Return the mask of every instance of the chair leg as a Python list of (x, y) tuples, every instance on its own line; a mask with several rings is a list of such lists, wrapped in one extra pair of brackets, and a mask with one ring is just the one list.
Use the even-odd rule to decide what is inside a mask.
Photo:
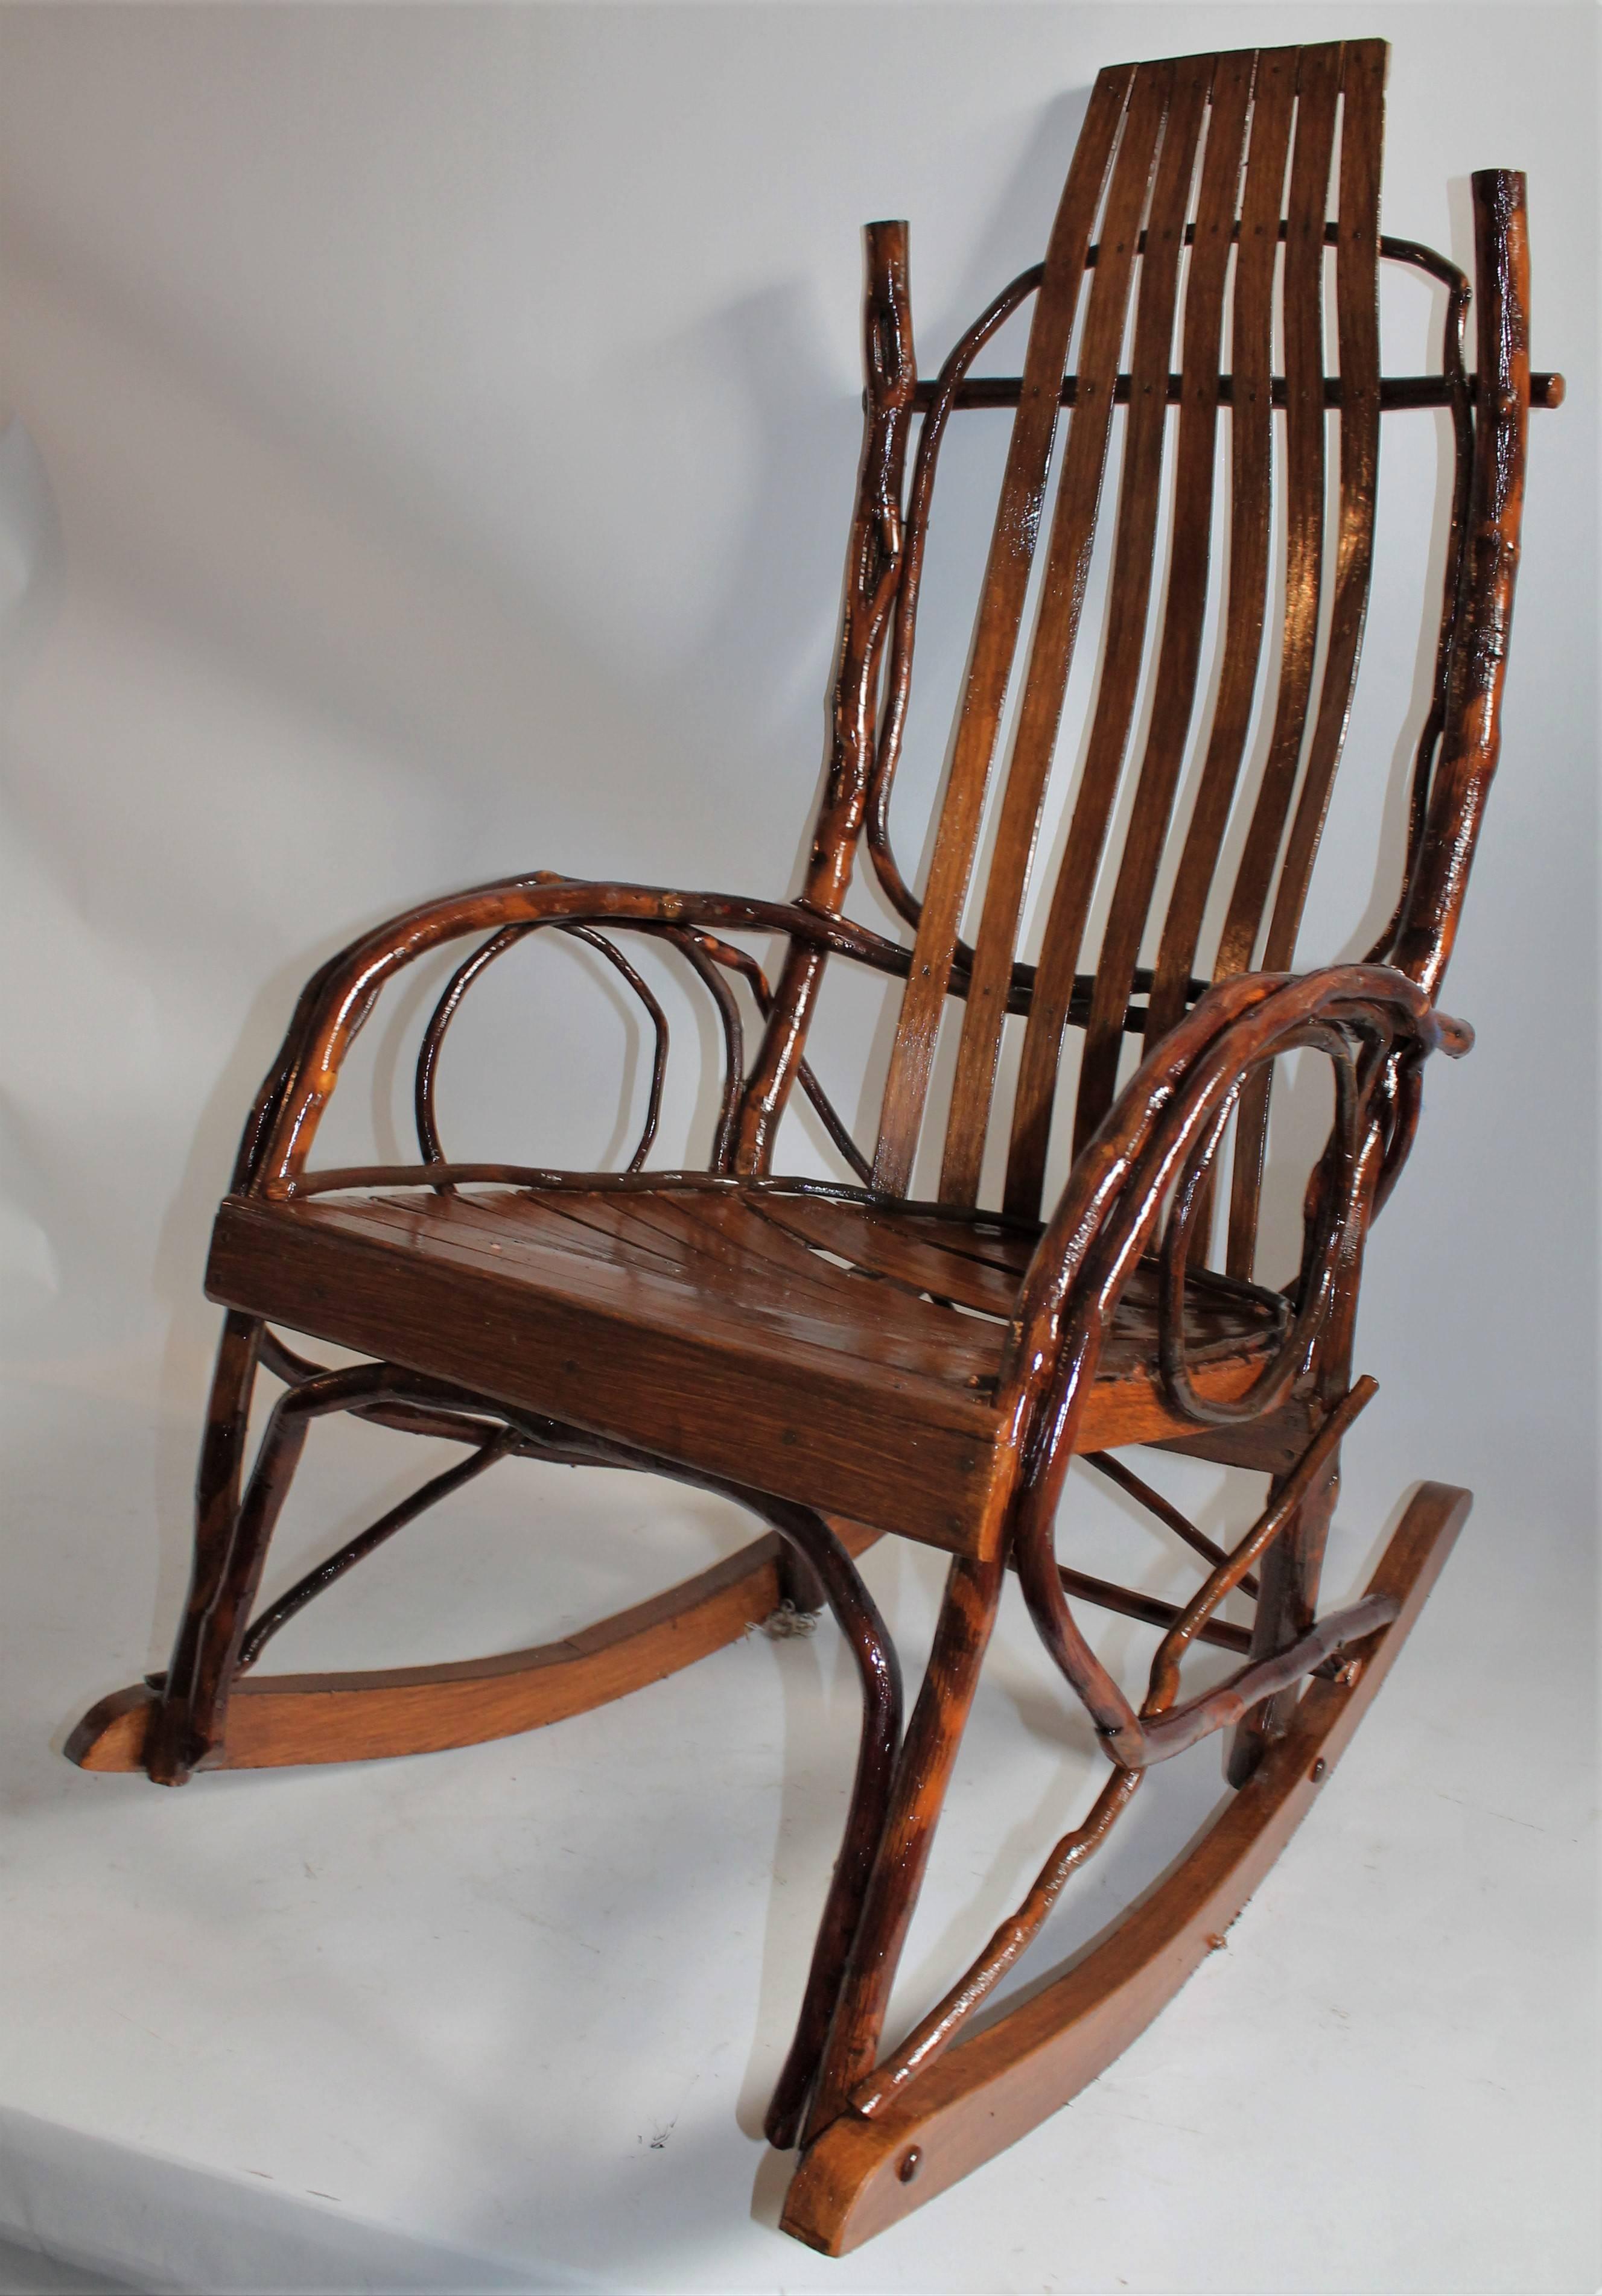
[[(1311, 1628), (1317, 1611), (1319, 1588), (1327, 1538), (1340, 1488), (1338, 1450), (1324, 1475), (1305, 1497), (1293, 1522), (1286, 1527), (1263, 1558), (1250, 1654), (1255, 1659), (1271, 1657), (1286, 1649)], [(1241, 1788), (1253, 1774), (1270, 1747), (1286, 1734), (1298, 1702), (1299, 1685), (1294, 1685), (1254, 1707), (1234, 1729), (1228, 1750), (1226, 1770), (1230, 1784)]]
[(145, 1755), (148, 1775), (156, 1783), (176, 1785), (185, 1782), (205, 1747), (196, 1742), (192, 1717), (195, 1688), (214, 1629), (215, 1605), (226, 1572), (238, 1514), (249, 1413), (259, 1358), (262, 1326), (259, 1320), (231, 1310), (226, 1315), (218, 1352), (197, 1474), (195, 1538), (189, 1587), (158, 1710), (152, 1726)]
[(805, 2151), (785, 2200), (780, 2228), (818, 2251), (838, 2257), (895, 2223), (1039, 2125), (1105, 2070), (1208, 1958), (1319, 1793), (1414, 1626), (1472, 1504), (1468, 1492), (1429, 1482), (1420, 1487), (1387, 1546), (1368, 1590), (1395, 1603), (1393, 1620), (1351, 1648), (1337, 1675), (1310, 1681), (1283, 1734), (1239, 1793), (1230, 1794), (1191, 1848), (1097, 1944), (999, 2015), (966, 2030), (899, 2087), (887, 2081), (840, 2111)]
[(829, 2033), (888, 1814), (901, 1727), (901, 1685), (894, 1645), (846, 1547), (822, 1517), (781, 1502), (766, 1502), (760, 1509), (785, 1541), (785, 1554), (801, 1565), (828, 1604), (856, 1661), (862, 1693), (862, 1723), (858, 1762), (843, 1839), (821, 1917), (796, 2032), (769, 2106), (764, 2129), (774, 2146), (785, 2150), (795, 2143)]
[(845, 2110), (852, 2091), (874, 2068), (893, 1983), (996, 1615), (1006, 1570), (998, 1556), (986, 1562), (960, 1558), (952, 1564), (924, 1678), (896, 1767), (890, 1808), (801, 2139), (808, 2145)]

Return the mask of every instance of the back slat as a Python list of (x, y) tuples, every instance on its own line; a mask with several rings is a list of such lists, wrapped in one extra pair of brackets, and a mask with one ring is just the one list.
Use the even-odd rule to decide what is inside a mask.
[(1269, 970), (1290, 964), (1349, 718), (1370, 588), (1380, 435), (1378, 269), (1379, 201), (1385, 49), (1379, 40), (1347, 45), (1343, 70), (1336, 287), (1337, 337), (1343, 396), (1339, 430), (1339, 516), (1331, 629), (1313, 738), (1262, 960)]
[[(1340, 427), (1339, 503), (1332, 620), (1315, 726), (1263, 953), (1265, 969), (1285, 969), (1291, 963), (1349, 718), (1370, 588), (1380, 430), (1378, 283), (1379, 187), (1386, 50), (1383, 42), (1349, 43), (1343, 60), (1336, 286), (1337, 340), (1343, 393)], [(1249, 1269), (1253, 1259), (1270, 1080), (1266, 1070), (1243, 1095), (1235, 1146), (1228, 1265)]]
[(1222, 58), (1215, 78), (1194, 247), (1187, 284), (1180, 414), (1173, 510), (1173, 540), (1150, 727), (1105, 932), (1103, 937), (1080, 1072), (1075, 1127), (1076, 1144), (1095, 1128), (1113, 1100), (1125, 1018), (1194, 709), (1207, 602), (1224, 305), (1252, 84), (1250, 55)]
[(1206, 908), (1245, 752), (1262, 650), (1271, 537), (1273, 294), (1299, 51), (1264, 51), (1257, 59), (1232, 308), (1231, 519), (1223, 659), (1208, 745), (1162, 935), (1148, 1006), (1147, 1045), (1154, 1046), (1183, 1014)]
[(1343, 51), (1337, 45), (1302, 51), (1285, 254), (1283, 299), (1286, 391), (1286, 579), (1277, 693), (1269, 754), (1220, 943), (1213, 974), (1220, 980), (1250, 966), (1288, 812), (1306, 726), (1321, 596), (1326, 476), (1323, 342), (1324, 234)]
[[(1381, 42), (1337, 43), (1126, 66), (1098, 79), (1042, 267), (1015, 283), (979, 332), (1032, 289), (1036, 301), (1022, 382), (963, 381), (975, 337), (934, 390), (914, 486), (914, 535), (887, 690), (875, 851), (905, 703), (921, 544), (940, 434), (954, 405), (1017, 403), (926, 891), (921, 904), (890, 869), (891, 897), (917, 929), (891, 1059), (872, 1181), (886, 1195), (907, 1193), (926, 1109), (943, 1006), (955, 981), (965, 1001), (939, 1186), (945, 1205), (977, 1205), (1008, 1010), (1023, 1020), (1003, 1208), (1023, 1222), (1039, 1215), (1067, 1025), (1087, 1027), (1073, 1127), (1076, 1154), (1112, 1103), (1133, 997), (1147, 989), (1146, 1043), (1171, 1029), (1204, 977), (1291, 964), (1350, 713), (1370, 584), (1379, 432), (1378, 200), (1385, 49)], [(1064, 717), (1097, 547), (1109, 560), (1089, 726), (1037, 964), (1017, 962)], [(977, 861), (1058, 422), (1066, 426), (1063, 463), (974, 948), (957, 939)], [(1237, 1123), (1229, 1266), (1250, 1270), (1268, 1096), (1248, 1090)], [(1220, 407), (1228, 413), (1228, 546), (1212, 714), (1197, 718), (1212, 617)], [(1115, 406), (1128, 407), (1112, 530), (1097, 540)], [(1181, 837), (1152, 972), (1140, 969), (1169, 840)], [(1334, 244), (1338, 376), (1325, 372), (1326, 246)], [(1284, 598), (1269, 623), (1277, 487), (1281, 501)], [(1339, 421), (1338, 511), (1328, 516), (1328, 424)], [(1164, 488), (1168, 405), (1180, 407), (1171, 498)], [(1081, 291), (1087, 301), (1076, 375), (1064, 375)], [(1195, 795), (1180, 832), (1175, 808), (1193, 754)], [(1339, 221), (1327, 220), (1338, 140)], [(1143, 693), (1148, 722), (1138, 751), (1130, 745)], [(1085, 946), (1111, 883), (1098, 951)], [(1130, 373), (1119, 373), (1133, 302)], [(1285, 377), (1274, 375), (1277, 306)]]
[(1144, 118), (1134, 107), (1108, 196), (1080, 357), (1075, 410), (1068, 429), (1045, 578), (975, 951), (974, 968), (964, 1018), (941, 1184), (942, 1201), (975, 1203), (1021, 912), (1059, 726), (1089, 571), (1139, 233), (1150, 187), (1154, 149)]
[(1056, 216), (1031, 324), (1021, 393), (988, 562), (934, 858), (892, 1056), (873, 1175), (873, 1185), (886, 1193), (905, 1194), (915, 1158), (940, 1022), (1029, 580), (1058, 408), (1058, 395), (1084, 272), (1084, 260), (1125, 102), (1134, 83), (1140, 119), (1151, 118), (1153, 141), (1160, 128), (1163, 69), (1121, 67), (1098, 75)]
[(1211, 68), (1208, 63), (1185, 65), (1154, 189), (1138, 302), (1130, 398), (1107, 611), (1107, 628), (1093, 722), (1066, 845), (1053, 895), (1020, 1066), (1005, 1198), (1007, 1212), (1031, 1216), (1039, 1203), (1063, 1031), (1102, 850), (1113, 812), (1138, 688), (1153, 579), (1169, 371), (1183, 234)]

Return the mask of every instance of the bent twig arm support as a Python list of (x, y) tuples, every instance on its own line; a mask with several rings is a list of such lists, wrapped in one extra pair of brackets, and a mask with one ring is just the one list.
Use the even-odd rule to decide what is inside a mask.
[[(549, 927), (596, 940), (597, 927), (632, 930), (670, 940), (683, 950), (704, 980), (711, 968), (743, 976), (764, 1018), (776, 1010), (776, 1000), (755, 960), (719, 938), (729, 931), (781, 935), (821, 955), (840, 953), (891, 973), (906, 971), (906, 952), (867, 930), (794, 904), (632, 884), (598, 884), (542, 873), (494, 882), (428, 903), (386, 922), (331, 959), (306, 983), (283, 1045), (247, 1122), (234, 1178), (234, 1189), (275, 1197), (297, 1193), (319, 1122), (354, 1040), (389, 982), (409, 965), (449, 942), (481, 933), (490, 937), (456, 972), (436, 1007), (425, 1036), (419, 1073), (419, 1128), (426, 1161), (439, 1141), (431, 1108), (434, 1065), (442, 1035), (468, 986), (486, 964), (530, 931)], [(739, 1037), (730, 1032), (725, 1010), (726, 1049), (732, 1061), (718, 1131), (726, 1141), (732, 1132), (731, 1078), (743, 1097), (751, 1088), (737, 1074)], [(801, 1062), (797, 1076), (850, 1162), (856, 1155), (815, 1079)]]
[[(1257, 1661), (1194, 1708), (1169, 1713), (1176, 1686), (1171, 1664), (1234, 1584), (1284, 1529), (1373, 1385), (1316, 1399), (1320, 1426), (1298, 1466), (1246, 1540), (1220, 1566), (1160, 1652), (1145, 1713), (1138, 1716), (1078, 1629), (1064, 1590), (1052, 1541), (1056, 1511), (1083, 1407), (1120, 1295), (1169, 1209), (1162, 1248), (1163, 1333), (1160, 1361), (1171, 1406), (1199, 1424), (1262, 1415), (1296, 1390), (1316, 1386), (1319, 1341), (1342, 1300), (1397, 1137), (1394, 1078), (1438, 1047), (1459, 1055), (1473, 1040), (1466, 1028), (1434, 1011), (1423, 989), (1388, 967), (1338, 966), (1301, 977), (1244, 974), (1210, 992), (1143, 1065), (1077, 1163), (1025, 1279), (1003, 1376), (1004, 1406), (1018, 1413), (1019, 1485), (1014, 1506), (1013, 1555), (1034, 1621), (1053, 1659), (1087, 1708), (1116, 1762), (1137, 1769), (1180, 1749), (1270, 1695), (1330, 1654), (1312, 1636)], [(1283, 1054), (1309, 1046), (1330, 1056), (1337, 1079), (1335, 1127), (1310, 1186), (1303, 1262), (1279, 1346), (1246, 1394), (1227, 1404), (1200, 1399), (1185, 1373), (1181, 1325), (1174, 1321), (1194, 1221), (1229, 1119), (1251, 1078)]]

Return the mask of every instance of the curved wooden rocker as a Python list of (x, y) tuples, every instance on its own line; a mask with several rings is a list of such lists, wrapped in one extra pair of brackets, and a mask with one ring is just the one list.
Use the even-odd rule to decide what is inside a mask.
[[(527, 1731), (586, 1711), (670, 1676), (797, 1604), (783, 1541), (770, 1534), (665, 1592), (555, 1642), (476, 1660), (365, 1671), (242, 1677), (234, 1684), (221, 1742), (207, 1758), (208, 1769), (351, 1761), (463, 1747)], [(87, 1712), (65, 1745), (67, 1757), (88, 1770), (141, 1770), (148, 1764), (150, 1730), (166, 1679), (160, 1677), (109, 1696)], [(860, 1554), (879, 1534), (844, 1526), (847, 1552)]]
[[(831, 767), (801, 893), (789, 903), (530, 873), (431, 903), (353, 943), (309, 980), (255, 1107), (213, 1237), (207, 1290), (227, 1308), (199, 1474), (194, 1572), (168, 1674), (95, 1706), (69, 1742), (75, 1761), (180, 1784), (196, 1769), (407, 1753), (534, 1727), (660, 1678), (788, 1604), (833, 1612), (859, 1669), (863, 1725), (849, 1816), (768, 2134), (802, 2149), (784, 2226), (828, 2253), (854, 2246), (1012, 2141), (1096, 2076), (1215, 1945), (1307, 1808), (1396, 1656), (1469, 1506), (1467, 1493), (1425, 1484), (1361, 1597), (1320, 1616), (1317, 1594), (1343, 1439), (1375, 1390), (1351, 1363), (1364, 1245), (1412, 1145), (1425, 1059), (1473, 1042), (1437, 1003), (1498, 751), (1529, 406), (1560, 403), (1561, 378), (1530, 376), (1524, 179), (1475, 176), (1476, 276), (1377, 227), (1384, 46), (1364, 41), (1115, 67), (1097, 78), (1044, 261), (1000, 291), (930, 382), (916, 376), (901, 223), (867, 227), (866, 430), (833, 706)], [(667, 1475), (740, 1501), (767, 1535), (684, 1585), (561, 1643), (474, 1662), (360, 1675), (257, 1677), (250, 1669), (285, 1620), (437, 1500), (510, 1456)], [(1456, 447), (1434, 688), (1417, 749), (1396, 912), (1365, 962), (1296, 969), (1301, 916), (1350, 714), (1371, 575), (1381, 416), (1444, 407)], [(888, 2053), (888, 2000), (1008, 1570), (1055, 1668), (1090, 1715), (1109, 1764), (1101, 1793), (977, 1960)], [(656, 1041), (642, 1137), (621, 1174), (449, 1161), (434, 1105), (442, 1044), (464, 996), (509, 950), (553, 930), (583, 941), (640, 999)], [(927, 883), (912, 890), (890, 836), (933, 486), (952, 420), (1012, 409), (1009, 447)], [(1232, 1800), (1179, 1866), (1071, 1969), (999, 2018), (983, 2007), (1158, 1763), (1228, 1728)], [(314, 1418), (338, 1413), (464, 1446), (466, 1455), (258, 1612), (270, 1538)], [(309, 1152), (353, 1037), (398, 973), (464, 939), (418, 1051), (416, 1165), (316, 1169)], [(875, 1150), (857, 1146), (804, 1056), (820, 980), (831, 960), (905, 982)], [(1205, 1566), (1182, 1604), (1096, 1579), (1058, 1559), (1056, 1519), (1075, 1456), (1118, 1484)], [(723, 1090), (704, 1169), (652, 1170), (668, 1023), (623, 931), (705, 988), (723, 1034)], [(1254, 1278), (1271, 1072), (1286, 1054), (1328, 1062), (1335, 1115), (1307, 1186), (1300, 1270), (1282, 1292)], [(944, 1549), (950, 1570), (923, 1685), (904, 1727), (898, 1659), (853, 1559), (887, 1530)], [(1023, 928), (1097, 549), (1111, 551), (1093, 706), (1034, 953)], [(1160, 1445), (1268, 1476), (1251, 1528), (1220, 1548), (1115, 1454)], [(1440, 372), (1384, 375), (1377, 325), (1381, 261), (1408, 267), (1444, 297)], [(1131, 1696), (1081, 1631), (1084, 1603), (1122, 1611), (1158, 1630), (1145, 1692)], [(830, 1182), (775, 1173), (777, 1128), (799, 1091), (851, 1176)], [(1082, 1031), (1066, 1181), (1045, 1187), (1068, 1029)], [(842, 914), (860, 846), (902, 938)], [(974, 375), (984, 345), (1031, 306), (1021, 376)], [(1235, 1653), (1227, 1680), (1185, 1696), (1183, 1662), (1198, 1640)], [(246, 1420), (259, 1369), (283, 1383), (246, 1476)], [(329, 1370), (291, 1349), (275, 1325), (357, 1350), (363, 1362)], [(948, 1019), (957, 1038), (949, 1105), (936, 1122), (937, 1037)], [(1117, 421), (1124, 427), (1111, 537), (1097, 518)], [(1213, 503), (1220, 426), (1232, 446), (1227, 515)], [(740, 935), (782, 944), (772, 984)], [(1215, 622), (1213, 528), (1228, 532)]]

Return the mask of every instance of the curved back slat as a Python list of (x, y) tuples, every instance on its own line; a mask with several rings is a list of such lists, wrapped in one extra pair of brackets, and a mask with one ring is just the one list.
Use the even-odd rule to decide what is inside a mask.
[[(1332, 618), (1318, 712), (1262, 956), (1265, 970), (1286, 969), (1291, 962), (1348, 722), (1370, 586), (1380, 432), (1378, 280), (1378, 233), (1384, 49), (1375, 42), (1350, 44), (1344, 56), (1336, 275), (1337, 338), (1342, 384), (1338, 525)], [(1233, 1158), (1228, 1266), (1249, 1270), (1253, 1265), (1271, 1076), (1265, 1069), (1242, 1098)], [(1243, 933), (1220, 949), (1215, 977), (1249, 965), (1253, 952)], [(1253, 888), (1253, 941), (1262, 904)]]
[[(1132, 115), (1108, 193), (1077, 374), (1076, 408), (1065, 444), (1038, 619), (976, 945), (974, 970), (965, 1007), (941, 1185), (942, 1200), (972, 1205), (976, 1200), (986, 1127), (1026, 880), (1036, 842), (1089, 578), (1138, 240), (1151, 184), (1158, 135), (1175, 94), (1171, 67), (1150, 74), (1141, 92), (1149, 111)], [(1193, 85), (1179, 98), (1200, 117)], [(1164, 150), (1172, 147), (1176, 121), (1170, 116)]]
[(1075, 1132), (1081, 1138), (1099, 1122), (1113, 1095), (1123, 1026), (1195, 706), (1207, 600), (1225, 291), (1241, 181), (1253, 58), (1220, 58), (1186, 299), (1171, 554), (1153, 710), (1130, 820), (1101, 948), (1080, 1078)]
[[(1187, 1008), (1212, 902), (1223, 913), (1208, 973), (1216, 979), (1263, 962), (1289, 962), (1345, 732), (1368, 592), (1379, 441), (1378, 198), (1385, 47), (1373, 40), (1183, 59), (1105, 72), (1097, 83), (1037, 288), (1028, 348), (926, 889), (920, 902), (899, 877), (888, 849), (888, 789), (903, 726), (936, 435), (917, 459), (870, 843), (892, 898), (917, 930), (884, 1095), (873, 1185), (891, 1194), (908, 1192), (928, 1105), (938, 1033), (956, 974), (964, 1004), (938, 1187), (946, 1203), (977, 1204), (1008, 1013), (1026, 1014), (1010, 1117), (1004, 1209), (1023, 1218), (1039, 1214), (1069, 1022), (1086, 1027), (1074, 1116), (1077, 1148), (1111, 1106), (1134, 997), (1147, 993), (1146, 1035), (1154, 1042)], [(1073, 662), (1081, 644), (1116, 406), (1126, 408), (1092, 710), (1036, 965), (1022, 966), (1019, 951)], [(984, 885), (974, 878), (1058, 430), (1062, 459)], [(1220, 409), (1228, 415), (1228, 572), (1217, 616), (1222, 647), (1204, 723), (1197, 720), (1212, 605)], [(1282, 494), (1284, 599), (1264, 677), (1277, 479)], [(1326, 239), (1335, 242), (1338, 376), (1326, 358)], [(1228, 900), (1213, 884), (1241, 808), (1250, 808)], [(1327, 502), (1330, 422), (1339, 425), (1339, 493), (1332, 549)], [(931, 419), (942, 430), (954, 405), (987, 394), (951, 375)], [(1241, 788), (1256, 713), (1269, 730), (1254, 787)], [(1075, 373), (1064, 372), (1086, 271), (1089, 276)], [(1186, 819), (1175, 810), (1193, 746), (1199, 758)], [(1153, 915), (1167, 851), (1179, 838), (1164, 911)], [(1111, 880), (1105, 922), (1088, 958), (1100, 883)], [(980, 907), (973, 949), (958, 938), (971, 893)], [(1285, 379), (1274, 374), (1277, 308)], [(1158, 944), (1153, 970), (1141, 966), (1148, 933)], [(1133, 312), (1129, 374), (1119, 372)]]
[(1224, 654), (1206, 754), (1164, 925), (1148, 1006), (1148, 1043), (1154, 1044), (1180, 1018), (1186, 1005), (1205, 910), (1246, 750), (1261, 661), (1269, 592), (1272, 484), (1273, 294), (1297, 76), (1297, 50), (1267, 51), (1258, 60), (1235, 275), (1231, 338), (1231, 504), (1228, 585), (1224, 622)]
[(1064, 857), (1055, 893), (1025, 1040), (1014, 1122), (1014, 1161), (1045, 1158), (1056, 1052), (1072, 990), (1074, 972), (1138, 693), (1153, 578), (1170, 359), (1183, 234), (1212, 62), (1209, 58), (1187, 64), (1154, 186), (1142, 264), (1106, 628), (1096, 709)]
[(1018, 639), (1058, 413), (1058, 395), (1085, 268), (1085, 258), (1115, 140), (1129, 107), (1125, 140), (1160, 134), (1167, 67), (1106, 70), (1098, 77), (1056, 217), (1035, 305), (1023, 373), (965, 690), (932, 875), (924, 900), (911, 973), (893, 1051), (874, 1169), (874, 1185), (889, 1193), (904, 1193), (910, 1179), (963, 904), (965, 900), (1004, 701)]

